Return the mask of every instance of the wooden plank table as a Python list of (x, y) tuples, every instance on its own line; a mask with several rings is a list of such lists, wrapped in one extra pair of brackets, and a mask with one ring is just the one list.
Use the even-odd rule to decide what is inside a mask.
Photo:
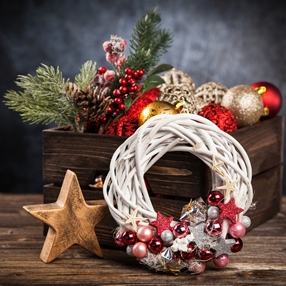
[(258, 227), (252, 230), (243, 238), (244, 246), (241, 252), (232, 255), (229, 264), (226, 268), (220, 269), (208, 265), (206, 271), (198, 276), (185, 273), (176, 276), (174, 275), (150, 271), (143, 266), (139, 265), (136, 260), (123, 252), (111, 249), (102, 248), (105, 259), (97, 258), (79, 246), (73, 246), (51, 263), (45, 264), (38, 258), (44, 241), (43, 230), (43, 223), (29, 215), (21, 206), (26, 205), (42, 203), (42, 195), (12, 195), (0, 193), (0, 285), (137, 285), (231, 285), (286, 285), (286, 196), (282, 201), (282, 208), (279, 214)]

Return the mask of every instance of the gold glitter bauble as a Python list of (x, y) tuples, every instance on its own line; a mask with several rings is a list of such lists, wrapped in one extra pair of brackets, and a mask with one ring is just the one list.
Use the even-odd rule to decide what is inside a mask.
[(168, 102), (162, 101), (155, 101), (148, 104), (148, 105), (144, 107), (139, 116), (138, 121), (138, 125), (140, 126), (144, 124), (148, 119), (156, 115), (161, 114), (176, 114), (180, 113), (176, 110), (175, 106)]
[(199, 98), (205, 102), (209, 103), (212, 102), (219, 104), (220, 104), (223, 97), (227, 91), (228, 90), (227, 87), (219, 83), (213, 82), (208, 82), (204, 84), (203, 84), (195, 90), (195, 97), (198, 98)]
[(245, 85), (239, 85), (233, 87), (229, 89), (223, 97), (221, 103), (221, 105), (226, 107), (232, 112), (236, 119), (238, 127), (242, 127), (252, 125), (256, 123), (260, 118), (263, 112), (264, 105), (261, 96), (252, 87)]

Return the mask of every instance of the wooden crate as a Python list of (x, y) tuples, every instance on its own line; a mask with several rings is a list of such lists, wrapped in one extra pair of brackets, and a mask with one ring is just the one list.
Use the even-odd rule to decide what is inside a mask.
[[(127, 137), (122, 137), (93, 134), (84, 134), (67, 131), (63, 127), (43, 130), (43, 175), (45, 183), (44, 188), (44, 203), (56, 202), (63, 179), (68, 168), (77, 174), (84, 196), (86, 200), (102, 199), (102, 189), (93, 189), (89, 187), (95, 173), (105, 174), (108, 172), (110, 159), (117, 148)], [(258, 203), (255, 211), (247, 211), (252, 221), (252, 225), (248, 230), (252, 229), (273, 216), (280, 210), (282, 186), (283, 141), (284, 117), (276, 117), (256, 123), (258, 124), (240, 129), (230, 134), (237, 139), (246, 150), (252, 163), (253, 173), (254, 202)], [(146, 174), (146, 178), (151, 187), (152, 192), (151, 197), (155, 210), (171, 216), (179, 217), (183, 205), (189, 202), (190, 198), (201, 197), (205, 200), (210, 187), (210, 171), (204, 163), (192, 154), (180, 152), (169, 152), (155, 164)], [(110, 215), (97, 226), (96, 231), (101, 245), (113, 247), (112, 230), (117, 226)]]

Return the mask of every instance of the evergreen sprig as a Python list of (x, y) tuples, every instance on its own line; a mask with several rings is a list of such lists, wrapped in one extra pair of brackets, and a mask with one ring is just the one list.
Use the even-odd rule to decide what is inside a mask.
[[(55, 68), (42, 64), (36, 71), (36, 75), (32, 76), (31, 74), (18, 76), (15, 84), (24, 90), (19, 92), (12, 90), (8, 91), (4, 96), (4, 103), (12, 110), (19, 112), (24, 121), (28, 121), (31, 123), (41, 123), (46, 124), (55, 123), (58, 125), (69, 125), (72, 130), (82, 132), (84, 127), (82, 123), (77, 121), (79, 111), (73, 100), (66, 91), (66, 87), (70, 79), (65, 80), (58, 66), (55, 70)], [(91, 79), (91, 73), (94, 77), (95, 69), (95, 64), (88, 62), (83, 65), (79, 75), (75, 77), (77, 81), (81, 86), (85, 86)]]
[(80, 68), (80, 73), (76, 76), (75, 77), (75, 84), (77, 84), (77, 86), (83, 90), (85, 90), (91, 83), (94, 78), (94, 77), (96, 70), (96, 63), (92, 61), (88, 61), (83, 64), (81, 70)]
[(148, 74), (150, 70), (156, 66), (159, 61), (161, 56), (167, 52), (168, 48), (170, 48), (173, 40), (173, 34), (167, 30), (160, 28), (161, 18), (160, 14), (157, 8), (153, 8), (155, 9), (148, 10), (144, 16), (136, 23), (130, 42), (130, 54), (128, 57), (128, 64), (135, 70), (140, 68), (144, 69), (145, 73)]

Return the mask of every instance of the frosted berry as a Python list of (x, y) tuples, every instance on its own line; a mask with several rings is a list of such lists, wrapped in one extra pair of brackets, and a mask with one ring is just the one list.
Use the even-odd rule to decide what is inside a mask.
[(106, 72), (106, 68), (104, 66), (100, 66), (97, 70), (97, 73), (102, 74), (104, 74)]

